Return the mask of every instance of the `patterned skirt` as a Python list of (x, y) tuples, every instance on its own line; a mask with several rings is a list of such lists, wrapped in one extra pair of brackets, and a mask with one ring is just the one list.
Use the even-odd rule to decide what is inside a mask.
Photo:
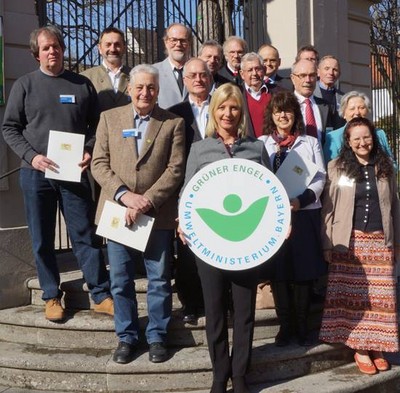
[(399, 351), (396, 291), (396, 282), (393, 251), (385, 246), (383, 233), (366, 233), (359, 231), (353, 231), (348, 252), (333, 252), (329, 271), (327, 293), (319, 339), (331, 343), (342, 343), (353, 349), (392, 352)]

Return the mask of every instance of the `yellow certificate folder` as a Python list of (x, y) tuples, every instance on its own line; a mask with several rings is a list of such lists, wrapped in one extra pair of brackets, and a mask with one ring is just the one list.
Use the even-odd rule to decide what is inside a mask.
[(84, 144), (85, 136), (81, 134), (70, 133), (61, 131), (50, 130), (48, 144), (47, 157), (57, 164), (59, 168), (56, 168), (57, 172), (46, 169), (45, 174), (45, 178), (74, 182), (80, 182), (82, 170), (79, 164), (83, 158)]
[(126, 226), (125, 216), (126, 208), (115, 203), (106, 200), (96, 232), (99, 235), (111, 240), (143, 252), (147, 245), (154, 222), (154, 218), (143, 214), (139, 215), (137, 222), (130, 226)]

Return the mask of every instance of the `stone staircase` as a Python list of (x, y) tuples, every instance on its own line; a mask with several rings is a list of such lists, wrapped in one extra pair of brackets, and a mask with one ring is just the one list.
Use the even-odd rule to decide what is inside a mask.
[[(40, 288), (37, 279), (30, 279), (27, 284), (32, 293), (32, 304), (27, 306), (0, 310), (0, 387), (24, 388), (50, 392), (110, 392), (128, 393), (185, 392), (202, 393), (209, 392), (212, 376), (204, 328), (205, 318), (200, 318), (196, 326), (187, 325), (181, 321), (179, 301), (174, 293), (174, 314), (170, 325), (169, 342), (171, 360), (157, 365), (148, 361), (147, 347), (143, 336), (137, 358), (126, 366), (112, 362), (112, 354), (117, 344), (112, 318), (94, 313), (91, 309), (92, 305), (80, 272), (68, 269), (62, 276), (62, 289), (65, 293), (64, 302), (68, 309), (68, 317), (65, 323), (59, 324), (45, 320)], [(372, 376), (361, 375), (352, 361), (352, 352), (343, 347), (322, 344), (306, 349), (295, 344), (279, 349), (272, 343), (278, 329), (274, 310), (259, 310), (256, 314), (256, 323), (252, 364), (249, 378), (252, 393), (301, 393), (400, 392), (400, 358), (398, 354), (391, 357), (393, 368), (388, 372)], [(136, 282), (140, 320), (143, 328), (147, 321), (145, 296), (147, 285), (146, 279), (140, 277)], [(315, 306), (311, 323), (316, 327), (320, 314), (321, 306)]]

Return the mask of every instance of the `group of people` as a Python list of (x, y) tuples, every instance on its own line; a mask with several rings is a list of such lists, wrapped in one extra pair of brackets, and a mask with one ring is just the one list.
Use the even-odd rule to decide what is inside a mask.
[[(103, 63), (78, 75), (64, 69), (63, 56), (65, 48), (61, 32), (53, 26), (42, 27), (31, 34), (31, 51), (39, 63), (39, 69), (15, 81), (9, 97), (3, 124), (3, 138), (22, 160), (20, 180), (47, 319), (56, 322), (64, 321), (66, 314), (61, 302), (60, 280), (54, 250), (54, 232), (57, 203), (63, 212), (75, 254), (95, 304), (93, 311), (113, 315), (119, 343), (112, 357), (115, 362), (124, 364), (133, 361), (137, 353), (139, 327), (134, 278), (138, 262), (143, 258), (148, 280), (147, 302), (148, 320), (146, 331), (150, 361), (156, 363), (168, 360), (167, 333), (172, 310), (171, 265), (171, 245), (176, 234), (175, 284), (183, 307), (182, 316), (184, 323), (196, 323), (198, 316), (205, 312), (207, 340), (213, 371), (212, 393), (225, 393), (230, 378), (235, 393), (249, 393), (246, 377), (251, 358), (257, 282), (264, 272), (271, 283), (280, 329), (275, 339), (276, 346), (287, 346), (294, 336), (301, 347), (313, 344), (307, 324), (313, 283), (328, 272), (328, 283), (320, 336), (323, 341), (344, 344), (355, 350), (355, 361), (362, 372), (370, 374), (390, 369), (381, 351), (398, 351), (395, 261), (400, 259), (400, 209), (396, 179), (396, 168), (384, 131), (375, 129), (367, 117), (372, 108), (365, 93), (354, 91), (344, 94), (338, 87), (340, 63), (333, 55), (320, 58), (314, 46), (300, 48), (291, 71), (290, 80), (279, 75), (280, 58), (277, 49), (270, 44), (261, 46), (258, 52), (247, 52), (247, 43), (241, 37), (231, 36), (222, 45), (214, 41), (205, 41), (195, 57), (191, 57), (191, 30), (182, 24), (174, 23), (165, 30), (166, 59), (153, 65), (141, 64), (130, 70), (123, 64), (126, 44), (123, 32), (111, 26), (101, 33), (98, 48)], [(318, 166), (316, 174), (302, 193), (290, 199), (292, 215), (291, 228), (281, 249), (262, 267), (238, 272), (219, 269), (206, 263), (190, 251), (186, 234), (176, 221), (179, 193), (197, 171), (212, 162), (226, 158), (242, 158), (254, 161), (276, 172), (292, 151)], [(107, 200), (126, 207), (125, 221), (130, 226), (142, 213), (155, 217), (154, 225), (145, 251), (141, 252), (114, 241), (107, 241), (109, 274), (106, 269), (101, 249), (95, 239), (93, 222), (95, 210), (87, 175), (88, 167), (100, 187), (96, 217), (98, 221)], [(45, 177), (45, 170), (57, 171), (57, 163), (46, 157), (49, 131), (55, 129), (85, 135), (85, 151), (81, 162), (82, 178), (80, 183), (52, 180)], [(234, 332), (231, 352), (228, 339), (228, 315), (232, 318)]]

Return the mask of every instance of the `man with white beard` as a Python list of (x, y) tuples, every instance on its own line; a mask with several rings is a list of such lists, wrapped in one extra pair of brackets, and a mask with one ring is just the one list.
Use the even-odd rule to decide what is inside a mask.
[(164, 61), (153, 64), (159, 71), (159, 89), (158, 104), (161, 108), (166, 109), (183, 101), (187, 95), (187, 91), (183, 83), (183, 67), (190, 55), (192, 36), (190, 29), (179, 23), (173, 23), (165, 30), (164, 41), (167, 57)]

